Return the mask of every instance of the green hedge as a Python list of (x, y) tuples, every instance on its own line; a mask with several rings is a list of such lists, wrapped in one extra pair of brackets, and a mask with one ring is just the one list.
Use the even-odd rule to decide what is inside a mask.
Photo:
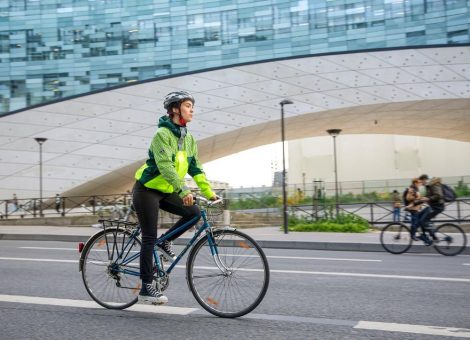
[(289, 216), (289, 225), (288, 227), (290, 231), (300, 231), (305, 232), (311, 231), (322, 232), (336, 232), (359, 233), (363, 233), (369, 231), (369, 225), (368, 221), (354, 214), (340, 214), (336, 218), (331, 211), (326, 218), (314, 221), (304, 218), (298, 218), (294, 216)]
[(310, 232), (332, 232), (355, 233), (362, 233), (367, 232), (369, 228), (359, 224), (351, 223), (340, 224), (338, 223), (327, 221), (321, 221), (305, 224), (298, 224), (293, 226), (289, 226), (289, 231)]

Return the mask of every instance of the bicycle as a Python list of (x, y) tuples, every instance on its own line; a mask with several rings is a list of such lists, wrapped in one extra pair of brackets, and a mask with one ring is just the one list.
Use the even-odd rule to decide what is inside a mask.
[[(432, 226), (430, 230), (426, 230), (429, 234), (428, 238), (432, 243), (427, 245), (432, 245), (438, 253), (447, 256), (455, 256), (464, 251), (467, 241), (466, 235), (460, 226), (450, 223), (445, 223), (436, 227)], [(380, 239), (381, 244), (385, 250), (393, 254), (403, 254), (411, 248), (413, 241), (409, 227), (403, 223), (397, 222), (389, 224), (381, 230)], [(424, 241), (425, 234), (417, 232), (416, 237)]]
[[(197, 202), (201, 209), (202, 223), (195, 229), (195, 233), (174, 260), (159, 249), (162, 243), (180, 230), (186, 228), (188, 224), (183, 225), (174, 231), (158, 239), (153, 251), (154, 263), (154, 283), (157, 290), (163, 291), (169, 286), (169, 275), (187, 251), (191, 248), (186, 265), (186, 279), (191, 292), (199, 304), (207, 311), (217, 316), (227, 318), (235, 318), (249, 313), (261, 303), (268, 289), (270, 273), (266, 256), (260, 246), (249, 236), (231, 227), (216, 228), (211, 225), (211, 219), (223, 211), (220, 206), (221, 200), (211, 202), (199, 196)], [(139, 263), (141, 242), (140, 235), (140, 226), (136, 223), (112, 220), (102, 220), (104, 228), (95, 234), (84, 244), (80, 246), (81, 253), (79, 267), (86, 290), (95, 302), (106, 308), (113, 309), (125, 309), (136, 303), (141, 286)], [(164, 268), (164, 258), (170, 263), (168, 268)]]

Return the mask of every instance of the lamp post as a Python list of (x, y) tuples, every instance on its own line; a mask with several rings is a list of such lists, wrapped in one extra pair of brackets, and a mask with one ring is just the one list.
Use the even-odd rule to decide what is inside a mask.
[(283, 223), (284, 233), (287, 234), (288, 232), (288, 215), (287, 206), (286, 183), (286, 178), (285, 155), (285, 138), (284, 115), (284, 105), (293, 104), (293, 102), (289, 100), (285, 99), (280, 102), (281, 108), (281, 123), (282, 145), (283, 168), (282, 179), (283, 201)]
[(340, 216), (339, 215), (339, 206), (338, 185), (338, 180), (337, 165), (336, 144), (336, 137), (340, 134), (342, 130), (340, 129), (330, 129), (326, 131), (329, 135), (333, 137), (334, 153), (334, 162), (335, 182), (335, 197), (336, 213), (336, 217)]
[(43, 217), (42, 202), (43, 193), (42, 176), (42, 144), (47, 141), (47, 138), (37, 137), (35, 139), (36, 141), (39, 145), (39, 161), (40, 177), (39, 175), (40, 183), (40, 201), (39, 203), (40, 217)]

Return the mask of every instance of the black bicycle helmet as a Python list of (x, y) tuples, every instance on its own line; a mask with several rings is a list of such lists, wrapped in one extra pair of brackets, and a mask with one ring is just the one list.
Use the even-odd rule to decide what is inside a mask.
[(183, 101), (184, 100), (191, 100), (194, 106), (195, 100), (194, 98), (189, 92), (185, 91), (174, 91), (176, 92), (171, 92), (165, 96), (164, 101), (164, 108), (168, 111), (173, 103), (179, 103)]

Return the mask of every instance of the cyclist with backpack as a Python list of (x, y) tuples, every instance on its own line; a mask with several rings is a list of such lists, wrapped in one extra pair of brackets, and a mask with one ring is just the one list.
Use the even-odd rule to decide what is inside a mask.
[(419, 213), (417, 225), (421, 227), (423, 232), (422, 239), (426, 245), (432, 245), (432, 240), (429, 239), (425, 233), (425, 231), (428, 231), (434, 241), (435, 239), (434, 233), (430, 225), (430, 221), (439, 214), (445, 210), (445, 202), (444, 197), (443, 186), (441, 178), (435, 177), (430, 180), (428, 175), (424, 174), (419, 177), (419, 180), (425, 185), (426, 189), (426, 197), (422, 197), (421, 200), (427, 203), (429, 205)]

